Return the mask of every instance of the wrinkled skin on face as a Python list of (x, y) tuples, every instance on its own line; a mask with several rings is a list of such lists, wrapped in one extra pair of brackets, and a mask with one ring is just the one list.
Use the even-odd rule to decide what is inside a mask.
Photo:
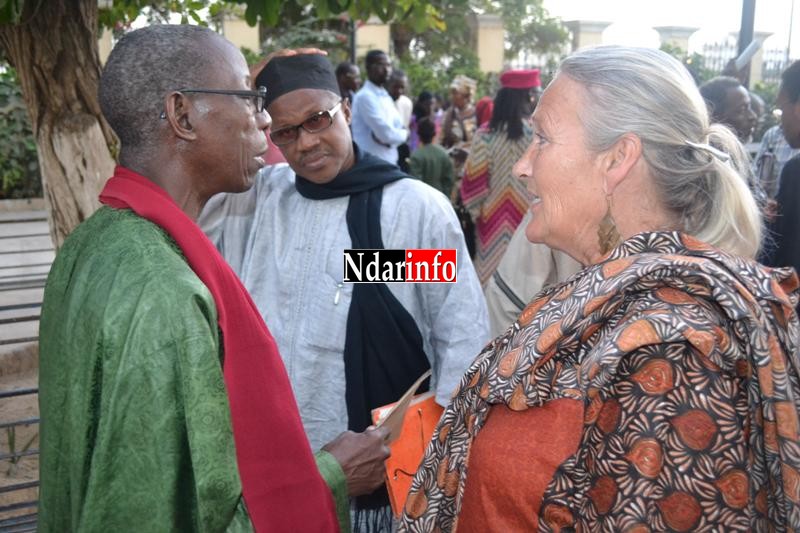
[(597, 246), (597, 229), (607, 209), (603, 178), (598, 159), (586, 146), (584, 127), (580, 120), (585, 90), (567, 76), (559, 75), (543, 94), (533, 115), (534, 138), (527, 150), (514, 166), (514, 175), (526, 182), (527, 187), (533, 198), (530, 208), (533, 216), (525, 231), (530, 242), (542, 243), (565, 252), (579, 260)]
[[(192, 154), (190, 164), (195, 170), (196, 175), (208, 177), (196, 186), (204, 191), (202, 195), (208, 197), (220, 192), (241, 192), (250, 188), (259, 169), (265, 165), (264, 159), (267, 149), (266, 130), (269, 124), (266, 114), (256, 110), (252, 98), (220, 94), (185, 93), (192, 105), (188, 116), (194, 136), (192, 142), (177, 146), (182, 150), (191, 150)], [(220, 66), (209, 73), (204, 89), (237, 90), (253, 90), (249, 70), (244, 58), (237, 48), (223, 39), (213, 39), (209, 41), (208, 53), (215, 58), (213, 63)]]

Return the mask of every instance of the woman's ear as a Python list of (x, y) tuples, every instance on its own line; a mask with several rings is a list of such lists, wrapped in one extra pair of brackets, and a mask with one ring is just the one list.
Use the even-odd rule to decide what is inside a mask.
[(179, 92), (171, 92), (165, 100), (165, 110), (162, 116), (167, 120), (175, 135), (179, 138), (188, 141), (195, 140), (197, 136), (193, 128), (192, 121), (192, 110), (194, 109), (189, 100), (185, 95)]
[(640, 138), (636, 135), (629, 133), (622, 136), (602, 157), (602, 165), (605, 176), (605, 180), (606, 194), (612, 194), (617, 185), (618, 185), (628, 177), (632, 169), (641, 158), (642, 152), (642, 146)]

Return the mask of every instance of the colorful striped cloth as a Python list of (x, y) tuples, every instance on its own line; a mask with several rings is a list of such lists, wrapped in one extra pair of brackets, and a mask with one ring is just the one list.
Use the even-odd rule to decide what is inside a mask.
[(532, 130), (525, 124), (523, 136), (516, 140), (509, 140), (504, 130), (491, 132), (484, 126), (474, 136), (461, 185), (462, 201), (475, 222), (477, 235), (476, 251), (474, 262), (481, 283), (484, 287), (497, 267), (514, 232), (529, 206), (530, 197), (523, 182), (512, 176), (512, 166), (522, 155), (532, 139)]

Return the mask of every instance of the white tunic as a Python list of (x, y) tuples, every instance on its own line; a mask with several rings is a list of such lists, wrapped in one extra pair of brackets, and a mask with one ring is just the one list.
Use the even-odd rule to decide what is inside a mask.
[[(263, 168), (250, 192), (218, 195), (208, 203), (199, 222), (244, 283), (261, 312), (280, 349), (312, 447), (317, 450), (347, 428), (347, 410), (345, 400), (345, 373), (343, 356), (347, 319), (353, 285), (343, 283), (343, 250), (352, 247), (346, 221), (348, 197), (314, 201), (300, 196), (294, 185), (294, 173), (287, 164)], [(381, 210), (382, 238), (386, 249), (457, 249), (458, 275), (457, 283), (387, 284), (392, 293), (415, 320), (424, 340), (424, 349), (434, 370), (436, 400), (445, 406), (464, 372), (489, 339), (488, 313), (481, 288), (465, 247), (463, 235), (453, 209), (444, 195), (418, 180), (404, 179), (385, 185)]]

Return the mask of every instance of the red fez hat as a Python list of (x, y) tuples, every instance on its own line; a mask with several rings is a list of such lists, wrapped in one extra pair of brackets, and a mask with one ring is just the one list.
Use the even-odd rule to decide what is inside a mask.
[(509, 70), (503, 73), (500, 77), (500, 82), (503, 88), (520, 89), (528, 89), (536, 87), (541, 87), (540, 74), (539, 69), (531, 69), (527, 70)]

